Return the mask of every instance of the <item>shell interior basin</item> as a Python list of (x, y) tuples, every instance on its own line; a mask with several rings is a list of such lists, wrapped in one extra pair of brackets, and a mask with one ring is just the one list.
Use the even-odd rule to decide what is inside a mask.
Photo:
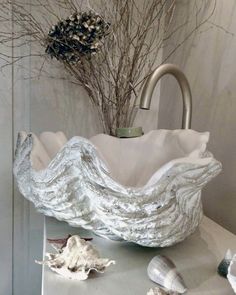
[[(205, 152), (207, 143), (209, 139), (209, 132), (200, 133), (193, 130), (184, 130), (157, 130), (151, 131), (141, 137), (133, 138), (118, 138), (104, 134), (97, 135), (90, 138), (90, 142), (96, 147), (98, 154), (107, 167), (111, 177), (116, 181), (123, 185), (133, 187), (140, 187), (146, 184), (151, 178), (162, 166), (175, 159), (190, 157), (191, 158), (200, 158), (201, 154)], [(45, 169), (61, 148), (66, 144), (67, 139), (63, 132), (43, 132), (38, 138), (33, 134), (35, 144), (31, 153), (31, 157), (33, 168), (37, 170)]]

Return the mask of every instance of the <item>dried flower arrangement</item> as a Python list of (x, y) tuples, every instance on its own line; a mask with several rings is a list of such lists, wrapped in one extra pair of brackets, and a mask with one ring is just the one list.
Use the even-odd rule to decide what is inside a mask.
[[(132, 126), (137, 110), (138, 96), (144, 80), (151, 72), (163, 45), (177, 30), (181, 29), (182, 25), (169, 31), (176, 4), (176, 0), (144, 0), (140, 1), (134, 0), (98, 0), (94, 1), (70, 0), (36, 0), (28, 2), (21, 0), (4, 0), (1, 6), (0, 19), (1, 24), (12, 24), (11, 29), (0, 32), (0, 44), (18, 47), (27, 45), (31, 47), (30, 56), (43, 58), (43, 62), (39, 70), (42, 74), (45, 61), (55, 58), (60, 62), (73, 81), (83, 87), (86, 91), (97, 111), (105, 133), (115, 135), (117, 128)], [(188, 33), (185, 39), (175, 46), (171, 54), (196, 30), (210, 18), (214, 11), (215, 4), (211, 14), (207, 18), (197, 22), (193, 30)], [(28, 55), (8, 56), (0, 53), (0, 57), (6, 60), (11, 57), (10, 64), (15, 63)], [(195, 14), (199, 16), (199, 10)]]
[(46, 52), (53, 58), (54, 56), (58, 61), (63, 61), (70, 64), (76, 64), (80, 62), (83, 57), (87, 57), (96, 54), (100, 46), (102, 45), (100, 40), (105, 36), (107, 32), (109, 27), (109, 23), (105, 22), (99, 15), (91, 11), (88, 12), (74, 13), (65, 19), (61, 20), (55, 25), (49, 31), (47, 40), (48, 44), (46, 48)]

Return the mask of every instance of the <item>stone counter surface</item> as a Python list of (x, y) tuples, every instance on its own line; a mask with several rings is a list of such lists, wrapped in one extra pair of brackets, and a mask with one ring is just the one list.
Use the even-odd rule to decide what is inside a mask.
[(198, 230), (184, 241), (176, 245), (166, 248), (145, 248), (131, 243), (110, 241), (96, 236), (90, 232), (80, 229), (71, 227), (64, 223), (49, 217), (45, 218), (44, 241), (44, 252), (55, 252), (47, 241), (47, 238), (58, 238), (65, 237), (69, 234), (78, 234), (82, 237), (93, 237), (93, 244), (103, 257), (116, 260), (116, 265), (109, 266), (104, 274), (98, 274), (91, 276), (87, 281), (78, 281), (66, 280), (50, 270), (47, 266), (43, 266), (42, 285), (42, 295), (90, 295), (94, 294), (99, 295), (145, 295), (150, 288), (156, 286), (149, 279), (146, 272), (147, 266), (152, 257), (158, 254), (165, 254), (173, 260), (184, 279), (188, 289), (186, 294), (211, 295), (233, 295), (234, 293), (231, 287), (226, 279), (220, 277), (217, 273), (217, 267), (229, 247), (236, 254), (236, 236), (226, 230), (205, 216)]

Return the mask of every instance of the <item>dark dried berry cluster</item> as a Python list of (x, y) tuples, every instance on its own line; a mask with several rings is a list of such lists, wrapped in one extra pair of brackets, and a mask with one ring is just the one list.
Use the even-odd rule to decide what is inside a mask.
[(48, 34), (46, 52), (48, 54), (53, 58), (54, 56), (57, 60), (64, 61), (75, 64), (79, 62), (83, 56), (90, 56), (96, 53), (101, 45), (101, 39), (108, 34), (108, 31), (110, 24), (104, 20), (101, 16), (91, 11), (87, 12), (75, 13), (66, 19), (60, 21), (55, 25), (51, 28)]

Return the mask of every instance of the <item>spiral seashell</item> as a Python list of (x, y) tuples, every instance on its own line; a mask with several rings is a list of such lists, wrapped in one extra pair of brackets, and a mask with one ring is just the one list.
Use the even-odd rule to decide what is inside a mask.
[(173, 292), (184, 293), (187, 291), (185, 284), (181, 275), (177, 272), (175, 264), (167, 257), (162, 255), (158, 255), (153, 258), (150, 262), (147, 269), (147, 272), (150, 279), (162, 287), (163, 287), (168, 290)]

